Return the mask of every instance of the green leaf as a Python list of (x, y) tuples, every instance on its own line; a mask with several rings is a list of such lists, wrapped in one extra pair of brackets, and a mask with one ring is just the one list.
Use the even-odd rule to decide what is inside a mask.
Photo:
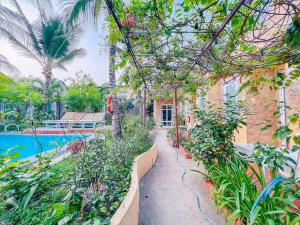
[(233, 223), (237, 218), (238, 220), (238, 215), (240, 214), (240, 210), (238, 209), (236, 210), (232, 213), (228, 219), (228, 223), (227, 221), (228, 224), (233, 224)]
[(54, 209), (54, 213), (56, 217), (59, 217), (63, 215), (65, 208), (63, 204), (61, 203), (54, 203), (56, 204), (52, 204), (52, 208)]
[(295, 143), (296, 144), (300, 144), (300, 136), (295, 136), (294, 135), (293, 140)]
[(11, 154), (7, 157), (14, 158), (18, 158), (20, 156), (20, 152), (16, 152), (16, 153)]
[(270, 125), (267, 125), (259, 130), (264, 131), (265, 131), (271, 128), (272, 127), (271, 123)]
[(275, 223), (272, 219), (268, 218), (267, 220), (267, 224), (270, 225), (275, 225)]
[(31, 187), (29, 192), (25, 197), (24, 195), (22, 202), (23, 208), (24, 210), (27, 206), (32, 197), (36, 190), (39, 185), (40, 184), (37, 184), (32, 187)]
[(101, 207), (100, 210), (100, 212), (105, 213), (109, 212), (108, 211), (106, 207)]
[(291, 114), (293, 115), (289, 115), (288, 117), (291, 123), (295, 124), (296, 123), (299, 121), (299, 114)]

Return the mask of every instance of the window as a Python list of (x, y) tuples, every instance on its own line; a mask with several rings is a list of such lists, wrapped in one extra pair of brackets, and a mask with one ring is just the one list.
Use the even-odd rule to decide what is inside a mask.
[(228, 83), (225, 83), (223, 86), (223, 96), (224, 102), (228, 101), (237, 102), (237, 93), (238, 89), (237, 87), (237, 83), (236, 81), (232, 81)]
[(171, 126), (172, 124), (172, 113), (173, 105), (162, 105), (161, 108), (161, 126)]
[(198, 89), (197, 92), (196, 100), (197, 108), (201, 110), (204, 110), (205, 108), (205, 97), (203, 91), (204, 90)]

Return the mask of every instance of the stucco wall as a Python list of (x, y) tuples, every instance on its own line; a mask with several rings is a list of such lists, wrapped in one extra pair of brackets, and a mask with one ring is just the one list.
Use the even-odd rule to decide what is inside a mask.
[[(161, 125), (161, 105), (168, 104), (172, 104), (173, 106), (172, 117), (173, 119), (171, 120), (175, 121), (175, 104), (174, 99), (155, 99), (154, 102), (154, 107), (153, 111), (154, 113), (154, 117), (155, 125), (158, 127), (162, 126)], [(178, 113), (181, 113), (182, 111), (182, 104), (179, 100), (178, 102)]]
[(119, 208), (111, 219), (111, 225), (138, 225), (139, 213), (139, 181), (153, 166), (156, 160), (157, 156), (157, 149), (156, 145), (153, 145), (152, 148), (135, 159), (133, 166), (132, 174), (131, 179), (131, 184), (128, 192), (125, 198)]

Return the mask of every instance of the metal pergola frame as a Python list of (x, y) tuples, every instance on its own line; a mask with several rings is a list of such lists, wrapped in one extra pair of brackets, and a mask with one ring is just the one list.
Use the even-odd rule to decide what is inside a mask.
[[(230, 24), (233, 18), (237, 16), (245, 17), (245, 22), (252, 15), (253, 17), (262, 20), (257, 22), (263, 23), (266, 21), (271, 21), (274, 15), (280, 16), (284, 19), (280, 19), (278, 23), (278, 29), (286, 28), (288, 22), (284, 22), (286, 17), (290, 17), (293, 15), (288, 6), (286, 13), (276, 12), (278, 6), (271, 0), (261, 0), (262, 6), (258, 4), (255, 7), (251, 6), (252, 1), (246, 0), (239, 0), (229, 13), (223, 20), (217, 28), (212, 28), (212, 25), (205, 21), (205, 17), (213, 21), (214, 14), (209, 15), (205, 12), (211, 8), (219, 2), (219, 0), (214, 1), (212, 4), (202, 9), (196, 9), (194, 10), (197, 15), (187, 19), (180, 24), (169, 25), (156, 14), (151, 16), (157, 18), (159, 28), (157, 31), (144, 29), (136, 31), (126, 30), (122, 26), (121, 22), (112, 0), (105, 0), (109, 12), (123, 36), (124, 42), (133, 62), (144, 85), (145, 90), (149, 82), (145, 78), (145, 68), (151, 69), (158, 76), (164, 76), (171, 80), (176, 102), (177, 102), (177, 89), (182, 85), (179, 80), (183, 80), (195, 71), (196, 66), (205, 73), (210, 72), (209, 66), (207, 66), (210, 62), (222, 65), (228, 65), (239, 66), (239, 59), (245, 57), (226, 53), (227, 61), (213, 52), (212, 46), (221, 38), (221, 34), (226, 34), (231, 40), (231, 31), (226, 28)], [(262, 42), (270, 46), (279, 39), (277, 32), (272, 38), (267, 39), (263, 36), (272, 28), (258, 28), (256, 25), (253, 31), (245, 31), (243, 26), (241, 32), (252, 32), (254, 40), (248, 40), (249, 45)], [(207, 35), (211, 36), (197, 48), (197, 50), (191, 51), (186, 47), (184, 47), (184, 43), (194, 46), (193, 39), (184, 38), (184, 35), (190, 37), (193, 35)], [(142, 37), (143, 42), (147, 42), (150, 53), (136, 53), (135, 48), (139, 51), (139, 42), (135, 46), (130, 39)], [(173, 42), (177, 42), (182, 44), (181, 48), (186, 52), (185, 56), (181, 58), (177, 55), (171, 52)], [(204, 21), (200, 26), (205, 26), (200, 29), (195, 28), (199, 26), (198, 21), (193, 29), (188, 29), (191, 25), (190, 23), (197, 17)], [(242, 69), (249, 70), (254, 67), (264, 66), (262, 65), (245, 65)], [(163, 28), (169, 32), (169, 36), (161, 36)], [(157, 45), (152, 42), (155, 37), (161, 43)], [(245, 15), (245, 9), (249, 10), (249, 15)], [(176, 123), (177, 133), (178, 136), (178, 123)], [(247, 43), (245, 37), (241, 38)], [(169, 61), (173, 65), (168, 65), (168, 59)], [(176, 121), (178, 115), (176, 109)], [(163, 75), (168, 73), (171, 75)]]

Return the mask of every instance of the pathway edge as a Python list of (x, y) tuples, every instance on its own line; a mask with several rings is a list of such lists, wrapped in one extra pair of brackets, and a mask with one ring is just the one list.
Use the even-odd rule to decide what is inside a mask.
[(138, 225), (139, 217), (139, 182), (142, 177), (153, 167), (157, 158), (157, 147), (155, 143), (148, 151), (138, 156), (134, 161), (132, 169), (131, 179), (131, 183), (128, 192), (120, 206), (116, 212), (111, 219), (111, 225)]

